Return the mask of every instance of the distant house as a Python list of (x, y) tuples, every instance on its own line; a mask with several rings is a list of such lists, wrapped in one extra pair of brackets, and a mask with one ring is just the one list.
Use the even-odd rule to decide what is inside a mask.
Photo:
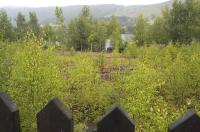
[(121, 34), (121, 38), (123, 42), (129, 42), (133, 40), (133, 35), (131, 34)]
[[(123, 43), (125, 43), (129, 42), (133, 40), (133, 35), (131, 34), (121, 34), (121, 39)], [(113, 45), (110, 39), (107, 39), (105, 42), (105, 50), (108, 51), (112, 51), (113, 49)]]

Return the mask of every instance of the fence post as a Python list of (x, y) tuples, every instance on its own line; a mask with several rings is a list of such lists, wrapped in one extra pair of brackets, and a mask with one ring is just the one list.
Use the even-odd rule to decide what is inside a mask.
[(17, 107), (11, 100), (9, 96), (4, 93), (0, 93), (0, 132), (20, 132), (20, 126), (19, 111)]
[(55, 98), (49, 102), (37, 115), (37, 118), (38, 132), (73, 132), (73, 121), (71, 113), (65, 109), (64, 105), (62, 104), (58, 98)]
[(115, 106), (115, 107), (111, 109), (108, 113), (104, 115), (102, 119), (97, 123), (97, 132), (134, 132), (135, 130), (135, 124), (132, 119), (130, 119), (127, 113), (118, 105)]
[(200, 118), (195, 111), (196, 110), (191, 109), (190, 111), (189, 109), (187, 113), (186, 113), (180, 118), (169, 126), (168, 131), (169, 132), (200, 132)]

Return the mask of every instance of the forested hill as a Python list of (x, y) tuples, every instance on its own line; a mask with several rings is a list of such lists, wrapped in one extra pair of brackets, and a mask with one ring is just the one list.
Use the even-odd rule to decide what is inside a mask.
[[(163, 3), (150, 5), (127, 6), (106, 4), (104, 5), (92, 5), (90, 6), (91, 14), (95, 17), (100, 18), (104, 18), (108, 17), (112, 15), (120, 16), (122, 19), (125, 18), (130, 18), (135, 19), (133, 18), (137, 17), (142, 11), (146, 17), (150, 17), (159, 15), (161, 12), (162, 8), (163, 8), (166, 6), (171, 6), (172, 1), (168, 1)], [(51, 23), (55, 23), (56, 18), (55, 17), (54, 13), (55, 7), (46, 7), (36, 8), (18, 7), (5, 7), (3, 8), (12, 19), (12, 22), (14, 22), (14, 18), (15, 19), (18, 12), (22, 12), (27, 18), (28, 16), (28, 12), (32, 11), (36, 12), (37, 16), (39, 20), (40, 24)], [(67, 6), (63, 7), (63, 10), (66, 22), (68, 22), (72, 19), (74, 18), (80, 13), (83, 6), (81, 5), (76, 5), (74, 6)]]

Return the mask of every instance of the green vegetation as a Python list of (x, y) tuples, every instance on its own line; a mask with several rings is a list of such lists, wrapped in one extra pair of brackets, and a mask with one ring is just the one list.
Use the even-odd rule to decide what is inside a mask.
[[(4, 11), (0, 11), (0, 24), (2, 28), (0, 30), (0, 90), (9, 94), (20, 109), (22, 132), (36, 132), (36, 113), (44, 107), (50, 99), (56, 96), (60, 98), (73, 113), (75, 125), (75, 131), (79, 132), (83, 132), (89, 123), (96, 123), (101, 116), (115, 103), (120, 103), (122, 106), (136, 122), (136, 131), (141, 132), (158, 132), (167, 131), (167, 126), (174, 120), (189, 108), (195, 108), (198, 112), (200, 109), (200, 82), (200, 61), (199, 22), (200, 18), (199, 13), (199, 2), (196, 0), (186, 0), (186, 2), (175, 1), (172, 8), (163, 10), (163, 14), (155, 19), (153, 23), (149, 23), (142, 14), (137, 20), (134, 40), (125, 44), (121, 41), (120, 34), (124, 32), (116, 17), (112, 16), (110, 20), (101, 21), (92, 17), (87, 6), (83, 8), (81, 14), (66, 26), (64, 23), (64, 16), (61, 8), (57, 7), (55, 13), (57, 19), (57, 23), (55, 27), (51, 25), (40, 26), (34, 12), (29, 14), (30, 19), (27, 22), (23, 15), (19, 13), (16, 19), (16, 27), (13, 27), (9, 19)], [(105, 40), (109, 38), (112, 41), (114, 49), (113, 53), (109, 53), (103, 52)], [(120, 53), (120, 48), (124, 48)]]
[(159, 44), (166, 44), (171, 41), (176, 42), (187, 43), (191, 43), (193, 39), (194, 40), (199, 40), (199, 35), (200, 29), (199, 31), (200, 19), (200, 1), (198, 0), (184, 0), (186, 1), (178, 0), (174, 0), (174, 2), (172, 6), (172, 8), (165, 8), (163, 11), (161, 16), (156, 17), (153, 23), (144, 19), (143, 15), (140, 15), (137, 19), (136, 26), (134, 34), (135, 34), (135, 39), (139, 45), (146, 43), (151, 43), (154, 41), (158, 43)]
[[(155, 44), (149, 47), (145, 46), (138, 47), (132, 43), (130, 43), (125, 53), (117, 54), (88, 53), (68, 52), (71, 54), (64, 55), (54, 47), (44, 50), (42, 40), (36, 40), (33, 36), (32, 39), (28, 38), (20, 44), (16, 43), (8, 44), (1, 42), (0, 69), (1, 73), (1, 87), (0, 91), (5, 91), (12, 97), (19, 107), (20, 111), (23, 131), (29, 131), (34, 132), (36, 128), (36, 114), (49, 100), (55, 96), (59, 97), (73, 113), (76, 129), (80, 129), (79, 127), (87, 125), (88, 123), (95, 122), (115, 103), (120, 103), (137, 123), (137, 131), (166, 131), (168, 124), (182, 114), (188, 108), (196, 108), (198, 111), (200, 107), (199, 97), (200, 85), (200, 55), (199, 53), (200, 47), (199, 43), (194, 42), (190, 45), (175, 45), (169, 44), (166, 48), (161, 48)], [(103, 70), (108, 72), (104, 74)]]

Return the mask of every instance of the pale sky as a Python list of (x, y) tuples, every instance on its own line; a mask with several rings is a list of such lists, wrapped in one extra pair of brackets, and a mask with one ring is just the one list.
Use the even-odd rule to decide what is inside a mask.
[(56, 6), (60, 6), (77, 5), (88, 5), (105, 4), (112, 4), (129, 5), (145, 5), (159, 3), (166, 1), (169, 1), (167, 0), (0, 0), (0, 7), (8, 6), (15, 7), (41, 7)]

